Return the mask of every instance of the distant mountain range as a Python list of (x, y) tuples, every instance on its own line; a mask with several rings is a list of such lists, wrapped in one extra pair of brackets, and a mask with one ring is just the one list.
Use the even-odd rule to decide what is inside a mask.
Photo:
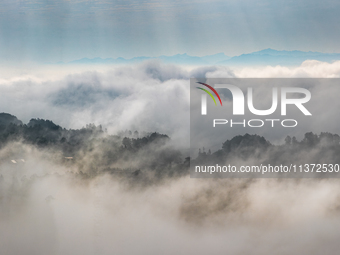
[[(169, 63), (185, 65), (213, 65), (220, 62), (231, 59), (223, 53), (217, 53), (217, 54), (205, 56), (204, 57), (190, 56), (186, 54), (179, 54), (171, 56), (164, 56), (164, 55), (157, 57), (147, 57), (143, 56), (139, 57), (135, 57), (130, 59), (121, 58), (121, 57), (115, 59), (113, 58), (105, 58), (107, 59), (97, 58), (90, 59), (88, 58), (84, 58), (66, 63), (67, 64), (125, 64), (142, 62), (142, 61), (154, 59), (158, 59), (166, 63)], [(61, 62), (60, 64), (66, 64)]]
[(244, 54), (230, 58), (230, 59), (219, 62), (218, 64), (225, 65), (273, 65), (277, 65), (290, 66), (299, 65), (303, 62), (307, 60), (316, 60), (326, 62), (332, 62), (340, 59), (340, 53), (330, 53), (310, 52), (312, 51), (307, 52), (294, 50), (295, 51), (279, 51), (271, 49), (266, 49), (260, 51), (247, 54)]
[(219, 53), (212, 55), (203, 56), (203, 57), (192, 56), (185, 54), (179, 54), (171, 56), (147, 57), (144, 56), (140, 57), (135, 57), (130, 59), (120, 58), (105, 58), (107, 59), (97, 58), (90, 59), (88, 58), (84, 58), (66, 63), (62, 62), (57, 64), (75, 64), (79, 65), (98, 64), (125, 64), (136, 63), (152, 59), (158, 59), (166, 63), (170, 63), (184, 65), (218, 65), (235, 66), (274, 65), (279, 65), (290, 66), (299, 65), (306, 60), (315, 60), (327, 62), (332, 62), (340, 59), (340, 53), (333, 53), (307, 52), (295, 50), (293, 51), (280, 51), (272, 49), (267, 49), (255, 52), (232, 57), (227, 56), (223, 53)]

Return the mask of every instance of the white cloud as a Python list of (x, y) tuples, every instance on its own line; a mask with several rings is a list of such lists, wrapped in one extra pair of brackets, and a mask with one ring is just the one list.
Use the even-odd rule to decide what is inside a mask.
[[(126, 183), (106, 175), (87, 180), (80, 180), (65, 168), (52, 164), (46, 155), (31, 148), (20, 145), (32, 157), (25, 161), (25, 171), (16, 171), (10, 163), (1, 161), (1, 173), (5, 178), (0, 188), (0, 245), (4, 254), (115, 254), (262, 254), (334, 254), (338, 251), (340, 191), (338, 180), (248, 180), (244, 179), (222, 180), (191, 179), (187, 176), (144, 188), (129, 189)], [(277, 67), (231, 69), (223, 67), (188, 68), (154, 62), (148, 62), (137, 65), (105, 68), (99, 66), (97, 70), (50, 68), (45, 73), (40, 70), (31, 70), (23, 74), (9, 73), (0, 82), (0, 110), (11, 113), (26, 122), (32, 117), (49, 119), (65, 127), (79, 128), (90, 122), (106, 125), (113, 132), (123, 129), (134, 129), (166, 133), (186, 145), (188, 141), (189, 107), (189, 78), (193, 76), (222, 77), (338, 77), (340, 73), (340, 61), (331, 64), (307, 60), (301, 66), (293, 68)], [(336, 100), (336, 90), (324, 90), (320, 88), (313, 88), (318, 103), (326, 97)], [(325, 108), (329, 105), (315, 105), (313, 111)], [(5, 149), (0, 152), (2, 157), (7, 155)]]

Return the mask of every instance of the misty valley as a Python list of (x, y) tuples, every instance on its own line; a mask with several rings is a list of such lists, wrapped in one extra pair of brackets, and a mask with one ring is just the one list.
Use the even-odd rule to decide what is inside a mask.
[[(136, 182), (142, 180), (146, 183), (151, 180), (188, 175), (189, 171), (190, 158), (172, 142), (170, 137), (165, 134), (141, 132), (125, 130), (120, 132), (116, 135), (111, 135), (100, 125), (89, 124), (80, 129), (65, 129), (49, 120), (37, 119), (32, 119), (25, 125), (14, 116), (6, 113), (0, 113), (0, 147), (2, 152), (0, 156), (2, 163), (10, 163), (15, 164), (18, 170), (31, 157), (30, 150), (36, 150), (44, 154), (50, 162), (68, 167), (70, 171), (89, 178), (104, 173), (116, 174), (120, 176), (133, 177)], [(197, 148), (197, 157), (192, 159), (193, 163), (208, 165), (213, 162), (221, 164), (239, 161), (247, 162), (251, 160), (267, 164), (287, 164), (291, 162), (304, 163), (304, 159), (309, 163), (335, 163), (340, 161), (340, 138), (338, 134), (324, 133), (318, 135), (308, 132), (300, 142), (294, 137), (287, 136), (284, 144), (274, 145), (261, 136), (248, 134), (235, 136), (221, 144), (221, 148), (214, 152), (206, 152), (204, 148)]]
[[(265, 241), (275, 235), (268, 247), (276, 247), (285, 239), (299, 246), (297, 237), (311, 230), (320, 222), (327, 222), (318, 230), (320, 234), (306, 238), (309, 243), (331, 229), (337, 233), (340, 226), (340, 186), (337, 179), (254, 179), (245, 178), (213, 179), (200, 179), (190, 178), (189, 169), (190, 159), (182, 149), (176, 146), (169, 136), (155, 132), (132, 131), (126, 130), (111, 136), (101, 125), (89, 124), (80, 129), (65, 129), (49, 120), (31, 119), (26, 125), (11, 114), (0, 113), (0, 244), (12, 254), (56, 254), (98, 254), (133, 254), (149, 254), (161, 250), (161, 254), (173, 254), (173, 251), (203, 254), (210, 252), (216, 239), (223, 244), (213, 249), (212, 254), (220, 254), (221, 249), (233, 249), (254, 254), (263, 254), (264, 246), (258, 246), (254, 253), (253, 245), (245, 246), (231, 240), (243, 239), (247, 243), (254, 239), (253, 232), (260, 232), (258, 239)], [(300, 142), (294, 137), (286, 137), (285, 143), (277, 145), (271, 143), (261, 136), (248, 134), (232, 137), (221, 144), (221, 148), (215, 151), (204, 148), (197, 148), (197, 155), (191, 162), (204, 165), (214, 161), (223, 164), (243, 162), (275, 164), (279, 162), (304, 161), (316, 161), (339, 162), (340, 152), (339, 135), (328, 133), (315, 134), (308, 132)], [(315, 247), (305, 247), (306, 254)], [(317, 190), (324, 191), (315, 199)], [(152, 245), (156, 243), (162, 243), (162, 248)], [(298, 233), (292, 236), (290, 230)], [(24, 243), (17, 247), (16, 242)], [(172, 243), (178, 244), (174, 249)]]

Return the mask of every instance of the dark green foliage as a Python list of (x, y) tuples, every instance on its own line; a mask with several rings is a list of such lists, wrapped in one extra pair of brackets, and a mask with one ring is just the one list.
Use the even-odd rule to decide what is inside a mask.
[(121, 173), (121, 171), (128, 173), (132, 171), (135, 177), (143, 175), (143, 171), (153, 172), (153, 175), (158, 177), (180, 175), (187, 172), (188, 168), (188, 164), (183, 161), (181, 153), (177, 150), (166, 145), (170, 139), (167, 135), (156, 133), (145, 134), (143, 137), (136, 131), (133, 133), (127, 130), (124, 134), (128, 137), (109, 135), (103, 131), (102, 126), (97, 126), (93, 124), (88, 124), (84, 128), (77, 130), (63, 128), (49, 120), (37, 119), (31, 119), (28, 124), (24, 124), (15, 117), (8, 114), (0, 114), (0, 123), (4, 123), (0, 128), (0, 148), (11, 142), (17, 141), (37, 147), (39, 149), (53, 153), (57, 162), (71, 166), (75, 166), (85, 176), (91, 176), (104, 171), (114, 173)]
[(194, 164), (209, 165), (212, 163), (226, 164), (231, 162), (253, 160), (254, 162), (281, 165), (282, 164), (290, 165), (292, 163), (296, 164), (315, 163), (340, 163), (340, 147), (339, 143), (340, 139), (339, 135), (324, 132), (318, 135), (308, 131), (300, 142), (294, 137), (287, 136), (283, 145), (273, 145), (270, 143), (263, 137), (256, 135), (250, 135), (248, 134), (236, 136), (230, 140), (224, 142), (221, 149), (211, 154), (203, 152), (199, 150), (198, 156), (195, 160)]

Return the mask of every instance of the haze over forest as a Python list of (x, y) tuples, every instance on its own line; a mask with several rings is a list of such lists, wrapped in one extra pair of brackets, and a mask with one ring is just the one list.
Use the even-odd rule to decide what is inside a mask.
[[(149, 60), (144, 62), (122, 66), (43, 66), (18, 69), (5, 67), (0, 83), (0, 106), (1, 110), (0, 137), (0, 244), (3, 254), (142, 254), (274, 254), (332, 254), (339, 249), (340, 203), (339, 179), (190, 179), (188, 166), (189, 126), (189, 77), (240, 77), (310, 77), (336, 78), (340, 76), (340, 63), (336, 61), (331, 63), (309, 60), (296, 67), (277, 66), (255, 67), (200, 66), (192, 67), (164, 63), (157, 60)], [(330, 101), (335, 109), (340, 107), (336, 88), (323, 89), (317, 86), (310, 88), (318, 103), (310, 107), (311, 112), (322, 119), (306, 129), (291, 131), (291, 140), (285, 140), (287, 135), (273, 133), (259, 136), (252, 133), (225, 138), (216, 149), (207, 148), (197, 151), (197, 160), (216, 156), (218, 159), (257, 163), (253, 159), (272, 161), (293, 159), (304, 161), (321, 159), (336, 162), (339, 154), (338, 121), (333, 111), (327, 111)], [(320, 245), (319, 241), (328, 239)]]
[[(338, 179), (193, 179), (189, 177), (189, 161), (181, 147), (177, 147), (166, 134), (138, 132), (126, 130), (115, 135), (109, 134), (101, 125), (89, 124), (80, 129), (65, 129), (49, 120), (32, 119), (26, 124), (9, 113), (0, 113), (0, 243), (4, 254), (54, 254), (75, 253), (90, 254), (99, 253), (145, 254), (182, 252), (200, 254), (219, 254), (227, 251), (233, 253), (269, 254), (280, 249), (283, 240), (287, 245), (282, 255), (298, 251), (302, 254), (317, 254), (325, 251), (325, 247), (317, 245), (317, 239), (328, 237), (328, 245), (325, 254), (333, 254), (338, 248), (337, 236), (340, 223), (340, 191)], [(239, 161), (243, 163), (265, 158), (267, 162), (275, 164), (280, 160), (309, 160), (317, 158), (339, 162), (339, 135), (327, 133), (318, 134), (306, 133), (304, 139), (287, 138), (284, 144), (273, 145), (263, 137), (248, 134), (235, 137), (222, 143), (220, 149), (214, 152), (200, 151), (195, 160), (208, 162), (213, 157), (223, 163)], [(301, 234), (309, 245), (301, 245)], [(306, 235), (312, 231), (314, 235)]]
[[(242, 255), (246, 254), (257, 255), (335, 255), (340, 251), (340, 185), (338, 178), (189, 178), (190, 130), (190, 78), (198, 78), (203, 82), (216, 78), (281, 78), (282, 84), (289, 78), (299, 78), (296, 86), (308, 89), (312, 96), (307, 108), (313, 115), (306, 119), (299, 111), (291, 111), (289, 117), (298, 120), (299, 125), (290, 129), (266, 127), (255, 130), (245, 128), (216, 132), (210, 137), (201, 137), (192, 161), (201, 165), (213, 163), (240, 165), (310, 163), (338, 163), (340, 152), (339, 138), (340, 106), (338, 81), (340, 77), (340, 1), (332, 0), (256, 0), (189, 0), (185, 1), (163, 0), (71, 0), (0, 0), (0, 255), (193, 255)], [(253, 92), (254, 105), (260, 109), (268, 109), (272, 98), (265, 85), (260, 83)], [(232, 97), (221, 93), (224, 109), (231, 109)], [(271, 117), (282, 118), (278, 109)]]

